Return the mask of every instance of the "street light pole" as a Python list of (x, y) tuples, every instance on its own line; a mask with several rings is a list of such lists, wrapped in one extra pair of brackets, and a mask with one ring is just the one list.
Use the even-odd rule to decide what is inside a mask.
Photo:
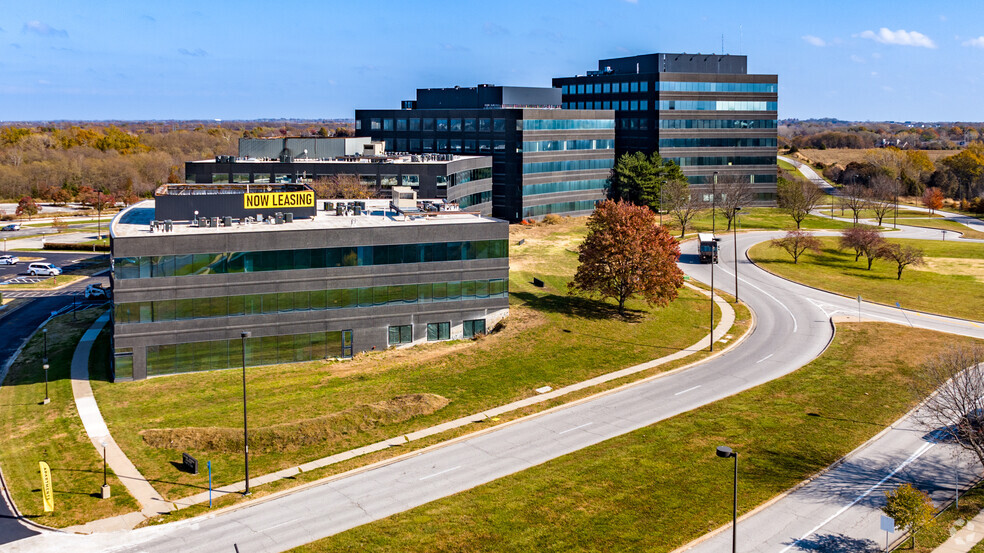
[(251, 336), (251, 332), (247, 331), (241, 331), (242, 347), (242, 376), (243, 398), (244, 453), (245, 467), (245, 488), (244, 495), (249, 495), (249, 477), (248, 436), (247, 413), (246, 390), (246, 339)]
[(894, 213), (893, 222), (893, 228), (897, 230), (898, 205), (899, 201), (898, 196), (899, 198), (899, 193), (900, 177), (896, 178), (895, 197)]
[(737, 535), (737, 479), (738, 475), (737, 466), (737, 453), (730, 448), (725, 446), (718, 446), (716, 452), (718, 457), (726, 458), (733, 457), (734, 461), (733, 501), (733, 526), (732, 553), (736, 553)]
[(737, 228), (738, 214), (742, 207), (736, 207), (732, 226), (734, 243), (735, 283), (735, 303), (737, 304), (739, 300), (738, 297), (738, 283), (739, 279), (738, 274), (738, 254), (736, 232)]
[[(716, 264), (718, 251), (714, 251), (711, 258), (710, 279), (710, 331), (709, 338), (710, 342), (709, 351), (713, 352), (714, 338), (713, 340), (714, 320), (714, 265)], [(714, 245), (715, 250), (717, 250), (717, 245), (715, 233), (715, 198), (718, 173), (713, 171), (712, 190), (712, 238), (715, 240)]]
[(48, 405), (50, 401), (48, 386), (48, 373), (49, 367), (47, 355), (47, 328), (42, 328), (43, 340), (43, 364), (42, 366), (44, 375), (45, 387), (45, 397), (42, 404)]

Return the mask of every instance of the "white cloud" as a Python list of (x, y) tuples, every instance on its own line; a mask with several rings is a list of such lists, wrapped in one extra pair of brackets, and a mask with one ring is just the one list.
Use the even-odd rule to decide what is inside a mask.
[(865, 62), (864, 58), (853, 54), (850, 56), (850, 60), (856, 63), (860, 64)]
[(806, 35), (801, 37), (807, 43), (817, 47), (822, 47), (826, 46), (826, 42), (821, 38), (814, 36), (810, 35)]
[(43, 22), (35, 20), (34, 21), (30, 21), (24, 24), (23, 28), (23, 32), (32, 32), (39, 35), (46, 36), (51, 36), (65, 38), (69, 37), (67, 31), (54, 28)]
[(979, 37), (968, 40), (962, 43), (963, 46), (967, 46), (980, 48), (984, 48), (984, 36), (979, 36)]
[(902, 29), (895, 31), (883, 27), (876, 33), (870, 30), (866, 30), (859, 35), (862, 38), (870, 39), (883, 44), (912, 46), (930, 48), (937, 48), (936, 44), (927, 36), (916, 31), (906, 31)]

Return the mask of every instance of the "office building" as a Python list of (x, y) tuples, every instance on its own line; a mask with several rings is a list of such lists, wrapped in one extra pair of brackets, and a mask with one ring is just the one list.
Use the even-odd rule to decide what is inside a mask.
[(596, 203), (606, 197), (606, 186), (614, 158), (615, 120), (612, 110), (562, 110), (560, 89), (481, 85), (471, 88), (418, 89), (416, 100), (403, 101), (403, 109), (356, 110), (356, 135), (384, 142), (386, 150), (419, 154), (492, 155), (492, 216), (510, 221), (541, 217), (548, 214), (580, 215), (592, 213)]
[(724, 178), (739, 178), (751, 183), (757, 205), (774, 204), (776, 199), (777, 97), (777, 76), (769, 74), (748, 74), (746, 55), (656, 54), (599, 60), (597, 69), (578, 76), (553, 79), (553, 86), (561, 88), (563, 108), (575, 110), (598, 109), (615, 110), (616, 130), (616, 155), (639, 151), (650, 153), (656, 151), (679, 165), (693, 187), (707, 191), (715, 173)]
[[(199, 220), (163, 220), (153, 200), (141, 202), (121, 212), (111, 223), (114, 380), (135, 380), (166, 374), (238, 367), (242, 364), (242, 332), (247, 330), (246, 364), (251, 366), (351, 356), (355, 352), (426, 341), (466, 338), (488, 331), (508, 312), (508, 224), (473, 213), (439, 210), (439, 206), (417, 201), (411, 189), (397, 187), (389, 200), (315, 202), (312, 190), (269, 184), (273, 191), (247, 191), (244, 185), (221, 184), (212, 192), (200, 185), (178, 185), (178, 189), (158, 195), (156, 202), (162, 205), (191, 196), (226, 203), (201, 209)], [(220, 216), (238, 209), (257, 213), (244, 217)]]

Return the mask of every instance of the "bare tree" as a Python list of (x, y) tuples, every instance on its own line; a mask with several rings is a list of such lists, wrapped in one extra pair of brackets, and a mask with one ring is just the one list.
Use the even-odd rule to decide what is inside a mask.
[(692, 219), (696, 216), (704, 209), (706, 205), (700, 195), (691, 191), (687, 182), (680, 180), (673, 180), (665, 183), (664, 194), (664, 199), (669, 211), (677, 220), (681, 226), (681, 238), (685, 235), (686, 229)]
[(842, 192), (843, 196), (842, 201), (852, 212), (855, 226), (859, 223), (860, 214), (865, 209), (871, 207), (871, 192), (866, 186), (855, 184), (850, 184), (843, 187)]
[(896, 193), (896, 182), (887, 176), (882, 174), (878, 174), (872, 180), (870, 191), (871, 191), (871, 204), (870, 206), (874, 213), (879, 227), (882, 226), (883, 219), (896, 207), (895, 202), (897, 198)]
[(817, 238), (813, 234), (799, 230), (794, 230), (777, 239), (773, 239), (770, 244), (770, 247), (782, 249), (791, 255), (794, 261), (794, 264), (798, 263), (798, 258), (808, 250), (819, 253), (822, 247), (822, 242)]
[(328, 177), (319, 179), (315, 181), (311, 185), (320, 199), (358, 199), (373, 198), (377, 197), (379, 191), (374, 188), (362, 183), (357, 175), (351, 174), (336, 174)]
[(984, 365), (984, 347), (978, 345), (953, 347), (939, 354), (926, 363), (918, 374), (915, 392), (919, 398), (928, 397), (923, 406), (917, 413), (917, 420), (928, 430), (932, 432), (941, 440), (951, 442), (973, 453), (984, 467)]
[(850, 248), (854, 250), (856, 254), (856, 262), (863, 254), (868, 262), (868, 270), (870, 270), (874, 259), (880, 256), (882, 248), (886, 243), (878, 231), (868, 226), (858, 226), (843, 230), (838, 242), (842, 248)]
[(877, 256), (897, 263), (897, 279), (900, 280), (904, 268), (909, 265), (924, 265), (923, 250), (912, 246), (905, 246), (894, 243), (888, 243), (879, 248)]
[(796, 228), (800, 229), (802, 221), (820, 204), (824, 197), (822, 190), (815, 183), (808, 181), (788, 180), (781, 177), (778, 184), (778, 206), (792, 217), (796, 224)]
[(722, 175), (718, 181), (717, 190), (720, 195), (720, 199), (717, 209), (721, 211), (726, 218), (728, 223), (726, 231), (730, 231), (735, 218), (740, 210), (750, 204), (754, 197), (749, 180), (745, 176), (737, 175)]

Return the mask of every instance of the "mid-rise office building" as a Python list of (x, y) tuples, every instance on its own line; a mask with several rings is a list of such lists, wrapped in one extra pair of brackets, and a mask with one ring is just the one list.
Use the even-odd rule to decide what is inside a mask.
[[(111, 223), (114, 370), (116, 380), (141, 379), (156, 375), (237, 367), (242, 363), (244, 339), (247, 366), (349, 357), (355, 352), (417, 342), (466, 338), (485, 332), (508, 313), (508, 224), (473, 213), (437, 210), (433, 205), (418, 203), (410, 189), (395, 189), (392, 200), (315, 202), (313, 191), (302, 186), (272, 183), (258, 191), (241, 185), (220, 185), (213, 193), (201, 186), (184, 185), (157, 195), (157, 204), (183, 206), (187, 196), (212, 199), (227, 205), (210, 204), (197, 221), (163, 221), (154, 201), (141, 202), (121, 212)], [(222, 216), (242, 209), (264, 216)]]
[(562, 89), (564, 108), (574, 110), (600, 109), (615, 110), (616, 130), (616, 155), (639, 151), (649, 153), (657, 151), (680, 166), (694, 188), (707, 189), (714, 175), (739, 177), (751, 183), (757, 204), (772, 204), (776, 200), (777, 94), (777, 76), (772, 74), (748, 74), (746, 56), (658, 53), (645, 55), (599, 60), (597, 69), (578, 76), (553, 79), (553, 85)]
[(481, 85), (474, 88), (418, 89), (416, 100), (403, 101), (403, 109), (356, 110), (356, 135), (384, 142), (386, 150), (425, 154), (432, 153), (492, 156), (492, 216), (510, 221), (540, 217), (551, 213), (579, 215), (592, 213), (596, 203), (605, 198), (607, 182), (614, 159), (615, 123), (613, 110), (561, 109), (560, 89)]

